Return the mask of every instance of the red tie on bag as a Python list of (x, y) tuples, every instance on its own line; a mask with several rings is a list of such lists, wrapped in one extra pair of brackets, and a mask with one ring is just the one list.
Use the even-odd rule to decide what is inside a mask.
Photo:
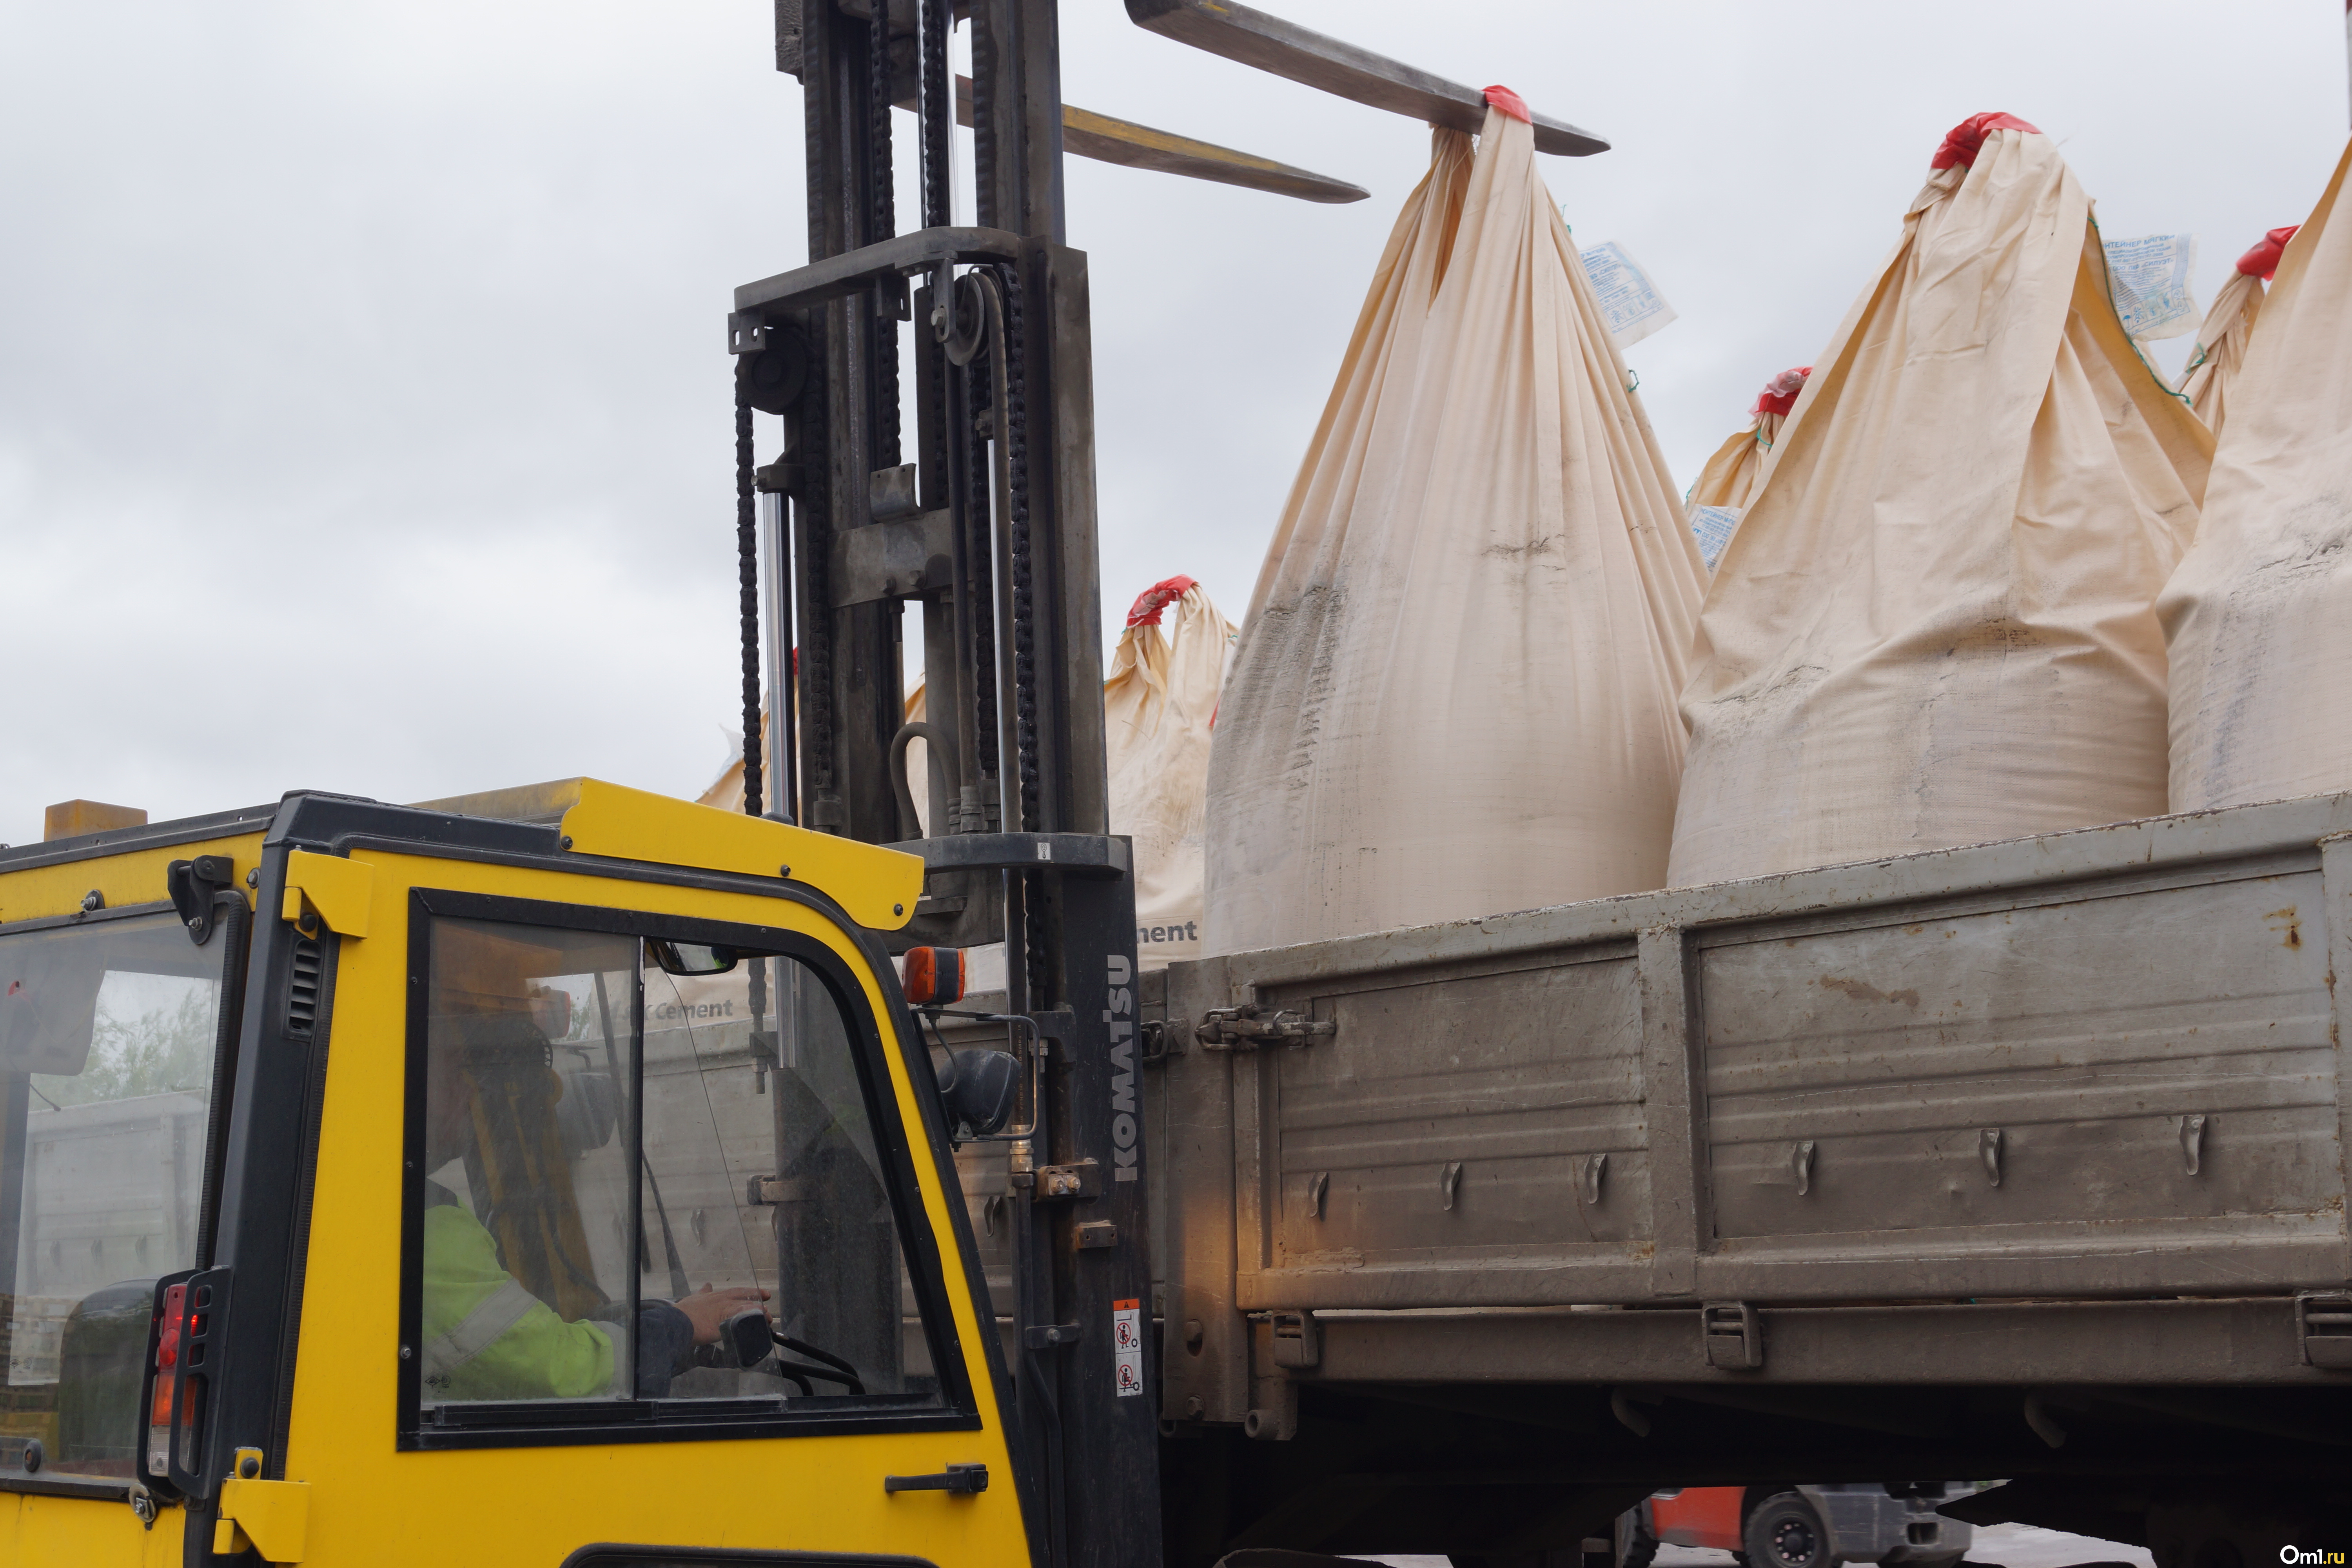
[(1995, 130), (2012, 130), (2039, 134), (2038, 128), (2012, 115), (1996, 111), (1987, 111), (1971, 116), (1948, 132), (1931, 161), (1931, 170), (1940, 171), (1957, 163), (1971, 168), (1987, 133)]
[(1812, 367), (1809, 365), (1782, 372), (1767, 384), (1750, 412), (1755, 415), (1786, 416), (1801, 392)]
[(1126, 624), (1129, 628), (1145, 625), (1159, 626), (1164, 608), (1179, 600), (1197, 584), (1188, 576), (1177, 575), (1154, 584), (1139, 596), (1127, 617)]
[(1531, 124), (1531, 114), (1521, 97), (1507, 86), (1490, 85), (1484, 89), (1486, 101), (1492, 107), (1512, 117)]
[(2236, 264), (2236, 270), (2242, 274), (2258, 276), (2267, 282), (2273, 280), (2285, 247), (2299, 228), (2299, 225), (2274, 228), (2267, 232), (2263, 240), (2242, 256)]

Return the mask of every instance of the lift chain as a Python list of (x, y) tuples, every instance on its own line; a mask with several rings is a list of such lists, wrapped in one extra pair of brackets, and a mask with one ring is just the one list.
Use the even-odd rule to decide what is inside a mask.
[[(868, 29), (867, 80), (869, 106), (868, 148), (866, 173), (869, 188), (871, 229), (866, 243), (877, 244), (895, 236), (895, 216), (889, 5), (872, 4)], [(874, 345), (871, 366), (874, 393), (874, 468), (893, 468), (900, 464), (901, 420), (896, 317), (882, 317), (877, 310), (871, 314), (868, 326)]]
[[(971, 637), (971, 662), (974, 689), (976, 753), (983, 784), (981, 796), (987, 809), (997, 810), (999, 798), (995, 785), (1000, 772), (999, 756), (996, 635), (991, 518), (993, 487), (988, 444), (973, 434), (967, 442), (970, 463), (966, 494), (970, 516), (966, 532), (970, 622)], [(967, 413), (974, 414), (988, 405), (993, 377), (984, 361), (975, 360), (966, 367)], [(992, 817), (988, 831), (1001, 828), (1001, 817)]]
[(948, 36), (951, 21), (952, 0), (920, 0), (919, 30), (921, 112), (919, 116), (924, 226), (941, 227), (950, 224), (950, 141), (953, 121), (953, 97), (948, 65)]
[(989, 19), (988, 7), (976, 7), (971, 17), (974, 180), (976, 222), (983, 227), (999, 226), (995, 197), (996, 141), (993, 120), (994, 100), (993, 85), (997, 69), (996, 41)]
[[(803, 584), (799, 656), (802, 811), (803, 825), (827, 831), (835, 826), (824, 808), (835, 796), (833, 757), (832, 624), (829, 574), (831, 527), (829, 464), (818, 458), (830, 449), (828, 402), (822, 374), (813, 374), (801, 400), (800, 447), (811, 457), (804, 468), (803, 493), (794, 499), (803, 540), (794, 574)], [(840, 110), (829, 89), (803, 91), (804, 185), (809, 256), (813, 261), (835, 253), (827, 237), (826, 195), (831, 172), (824, 159), (830, 120)], [(811, 315), (809, 347), (824, 364), (824, 315), (832, 307), (821, 307)], [(836, 13), (820, 24), (828, 29), (841, 25)]]
[[(1034, 556), (1030, 510), (1031, 468), (1025, 381), (1025, 300), (1020, 268), (1003, 268), (1005, 306), (1003, 340), (1005, 402), (999, 436), (1007, 441), (1011, 515), (1007, 521), (1011, 559), (1017, 795), (1021, 831), (1040, 832), (1040, 759)], [(1037, 1007), (1052, 1002), (1043, 877), (1034, 871), (1024, 873), (1024, 942), (1029, 1005)]]
[(761, 734), (761, 650), (758, 601), (758, 560), (753, 437), (753, 410), (744, 391), (738, 389), (735, 412), (737, 517), (740, 599), (742, 713), (743, 811), (757, 816), (762, 812), (762, 780)]
[[(927, 227), (946, 226), (951, 216), (950, 173), (953, 100), (948, 60), (948, 36), (952, 21), (952, 0), (919, 0), (919, 126), (923, 225)], [(948, 468), (950, 437), (948, 428), (948, 367), (934, 336), (918, 330), (915, 348), (937, 372), (929, 380), (930, 396), (923, 413), (931, 434), (930, 444), (919, 454), (927, 474), (935, 476), (934, 484), (951, 491)], [(954, 284), (945, 284), (950, 298), (935, 300), (933, 305), (952, 310)], [(948, 601), (937, 601), (940, 613), (948, 613)], [(952, 268), (940, 268), (941, 279), (950, 278)]]
[[(758, 584), (757, 507), (753, 411), (746, 392), (739, 387), (736, 406), (737, 514), (742, 698), (743, 811), (753, 817), (762, 815), (763, 786), (761, 671), (761, 656)], [(750, 967), (747, 999), (754, 1039), (761, 1034), (767, 1000), (763, 963), (754, 962)]]

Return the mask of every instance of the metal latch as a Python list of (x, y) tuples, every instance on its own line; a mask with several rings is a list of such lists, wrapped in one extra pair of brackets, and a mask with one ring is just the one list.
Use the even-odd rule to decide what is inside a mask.
[(2296, 1332), (2303, 1363), (2320, 1368), (2352, 1369), (2352, 1294), (2300, 1294), (2295, 1300)]
[(801, 1179), (772, 1175), (755, 1175), (747, 1179), (745, 1201), (749, 1206), (770, 1206), (801, 1202), (804, 1199), (803, 1184)]
[(1702, 1334), (1707, 1365), (1724, 1370), (1750, 1370), (1761, 1367), (1764, 1358), (1763, 1335), (1759, 1317), (1754, 1306), (1744, 1301), (1705, 1303), (1702, 1309)]
[(1317, 1368), (1320, 1364), (1321, 1326), (1312, 1310), (1293, 1311), (1278, 1310), (1270, 1313), (1274, 1363), (1277, 1367), (1299, 1369)]
[(1251, 1050), (1266, 1044), (1304, 1045), (1312, 1039), (1336, 1037), (1337, 1026), (1335, 1021), (1307, 1019), (1294, 1013), (1268, 1009), (1254, 1002), (1234, 1007), (1210, 1010), (1195, 1031), (1195, 1038), (1206, 1050)]
[(1035, 1200), (1040, 1201), (1090, 1199), (1099, 1196), (1102, 1191), (1101, 1169), (1098, 1162), (1089, 1159), (1067, 1164), (1039, 1166), (1035, 1172)]

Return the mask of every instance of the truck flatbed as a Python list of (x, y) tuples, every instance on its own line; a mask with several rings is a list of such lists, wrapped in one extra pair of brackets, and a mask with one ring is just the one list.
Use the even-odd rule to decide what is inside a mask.
[(2335, 971), (2352, 973), (2352, 795), (2153, 819), (1716, 886), (1667, 890), (1179, 964), (1146, 980), (1154, 1259), (1166, 1329), (1164, 1413), (1282, 1436), (1302, 1384), (1670, 1384), (2330, 1385), (2352, 1377), (2352, 1264), (2345, 1217), (2346, 1096)]

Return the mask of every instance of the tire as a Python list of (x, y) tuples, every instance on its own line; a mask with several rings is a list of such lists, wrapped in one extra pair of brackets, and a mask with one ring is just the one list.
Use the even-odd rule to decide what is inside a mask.
[(1620, 1563), (1620, 1568), (1651, 1568), (1658, 1552), (1660, 1543), (1657, 1538), (1639, 1523), (1637, 1519), (1630, 1530)]
[(1829, 1537), (1822, 1521), (1812, 1505), (1799, 1492), (1782, 1492), (1769, 1496), (1752, 1509), (1743, 1532), (1747, 1556), (1755, 1568), (1840, 1568), (1843, 1561), (1831, 1551)]

